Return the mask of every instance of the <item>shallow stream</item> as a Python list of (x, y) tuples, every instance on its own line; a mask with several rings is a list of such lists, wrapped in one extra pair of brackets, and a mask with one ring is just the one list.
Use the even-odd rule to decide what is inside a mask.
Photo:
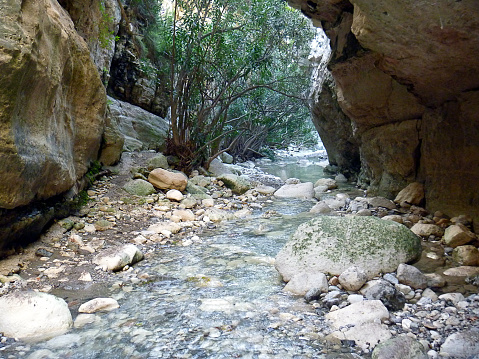
[[(341, 358), (331, 353), (350, 352), (351, 348), (327, 345), (322, 339), (327, 332), (321, 311), (305, 303), (304, 299), (282, 293), (283, 283), (273, 264), (275, 256), (299, 224), (311, 218), (308, 212), (314, 203), (310, 201), (288, 200), (267, 201), (262, 210), (256, 210), (251, 217), (220, 224), (216, 229), (205, 231), (192, 246), (163, 246), (150, 253), (129, 272), (117, 274), (122, 281), (121, 285), (106, 289), (104, 294), (119, 300), (120, 308), (109, 313), (99, 313), (89, 318), (92, 322), (49, 341), (33, 344), (18, 343), (0, 353), (0, 358), (141, 358)], [(138, 280), (141, 273), (148, 273), (149, 278), (146, 283)], [(316, 179), (322, 176), (322, 171), (317, 172)], [(312, 167), (308, 169), (319, 167), (311, 160)], [(72, 306), (74, 319), (77, 314)]]

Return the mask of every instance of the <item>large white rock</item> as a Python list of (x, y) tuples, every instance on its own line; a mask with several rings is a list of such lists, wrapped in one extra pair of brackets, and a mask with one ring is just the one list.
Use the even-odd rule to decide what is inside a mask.
[(308, 182), (304, 183), (292, 184), (287, 184), (278, 189), (274, 194), (275, 197), (280, 198), (291, 198), (308, 199), (312, 199), (315, 194), (312, 182)]
[(479, 355), (479, 333), (470, 331), (465, 331), (452, 334), (446, 338), (445, 342), (441, 346), (439, 354), (445, 357), (460, 358), (471, 358), (475, 355)]
[(380, 300), (367, 300), (354, 303), (346, 307), (326, 314), (325, 317), (330, 323), (331, 327), (336, 330), (346, 326), (356, 326), (367, 323), (381, 322), (389, 318), (389, 313), (387, 309)]
[(367, 322), (350, 328), (344, 331), (337, 331), (333, 332), (330, 336), (336, 338), (340, 340), (350, 340), (354, 341), (356, 345), (361, 347), (366, 346), (370, 348), (374, 348), (378, 343), (386, 341), (392, 337), (390, 331), (386, 325), (378, 323), (371, 323)]
[(292, 278), (284, 288), (283, 291), (292, 293), (298, 295), (304, 296), (310, 289), (317, 289), (323, 292), (328, 292), (328, 282), (325, 274), (321, 273), (310, 273), (304, 272), (296, 275)]
[(107, 270), (116, 271), (123, 269), (127, 265), (133, 264), (143, 259), (143, 254), (135, 245), (131, 244), (125, 244), (127, 245), (118, 246), (107, 249), (100, 253), (93, 259), (93, 263), (97, 264)]
[(33, 292), (16, 292), (0, 297), (0, 332), (6, 336), (30, 341), (45, 340), (62, 334), (66, 332), (72, 327), (73, 321), (70, 311), (66, 302), (62, 299), (46, 293)]
[(363, 269), (370, 279), (379, 273), (385, 273), (394, 272), (400, 263), (409, 262), (419, 257), (421, 253), (421, 242), (419, 238), (404, 226), (394, 222), (371, 217), (331, 217), (321, 216), (299, 226), (291, 238), (281, 250), (277, 256), (275, 266), (282, 276), (284, 281), (288, 281), (296, 274), (303, 272), (319, 272), (339, 275), (351, 266), (356, 266)]

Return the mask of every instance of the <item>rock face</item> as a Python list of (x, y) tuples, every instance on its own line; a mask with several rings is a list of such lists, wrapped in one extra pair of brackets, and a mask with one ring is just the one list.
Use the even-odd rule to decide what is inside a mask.
[(0, 81), (0, 163), (0, 207), (9, 209), (28, 204), (35, 199), (45, 199), (69, 190), (86, 172), (91, 161), (97, 159), (104, 124), (105, 104), (105, 92), (84, 40), (77, 34), (68, 14), (56, 1), (43, 0), (23, 3), (9, 2), (2, 5), (0, 12), (2, 19), (0, 26), (0, 66), (2, 70)]
[(418, 237), (404, 226), (392, 221), (384, 221), (371, 217), (318, 217), (299, 226), (297, 230), (276, 257), (276, 268), (282, 276), (285, 281), (289, 281), (295, 274), (310, 271), (328, 273), (335, 275), (340, 275), (350, 267), (355, 266), (360, 268), (371, 278), (381, 272), (390, 272), (395, 271), (400, 263), (408, 262), (417, 258), (421, 252), (421, 243)]
[(0, 317), (0, 330), (5, 336), (29, 340), (45, 340), (64, 333), (72, 327), (73, 322), (71, 314), (67, 304), (64, 300), (49, 294), (31, 291), (33, 292), (17, 292), (1, 297), (0, 298), (0, 311), (2, 314)]
[(419, 182), (425, 185), (425, 205), (432, 210), (440, 209), (451, 216), (466, 212), (479, 219), (479, 194), (474, 189), (479, 177), (479, 131), (476, 118), (479, 106), (479, 59), (476, 55), (479, 49), (479, 5), (473, 0), (455, 2), (430, 0), (419, 3), (412, 0), (391, 1), (345, 0), (288, 0), (291, 5), (299, 9), (317, 25), (322, 27), (330, 40), (332, 51), (328, 67), (335, 83), (327, 80), (313, 94), (314, 105), (312, 110), (318, 130), (323, 139), (332, 163), (354, 170), (361, 163), (361, 180), (372, 191), (392, 199), (409, 183)]

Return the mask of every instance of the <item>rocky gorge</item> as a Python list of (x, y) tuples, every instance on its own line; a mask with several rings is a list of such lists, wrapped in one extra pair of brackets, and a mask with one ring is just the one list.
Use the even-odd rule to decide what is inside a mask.
[[(149, 18), (135, 8), (135, 2), (108, 0), (88, 6), (75, 0), (4, 1), (0, 5), (0, 255), (0, 358), (84, 358), (104, 352), (104, 357), (199, 357), (442, 358), (473, 358), (479, 354), (477, 318), (479, 313), (478, 280), (479, 257), (477, 236), (479, 163), (477, 114), (479, 109), (478, 6), (474, 0), (407, 1), (289, 0), (328, 35), (332, 52), (318, 64), (317, 86), (311, 91), (313, 119), (325, 145), (334, 175), (309, 182), (291, 178), (284, 181), (253, 170), (254, 164), (226, 167), (216, 160), (205, 173), (181, 174), (172, 171), (167, 159), (159, 155), (168, 132), (168, 96), (163, 78), (152, 75), (143, 57), (142, 31)], [(361, 188), (343, 190), (348, 180)]]

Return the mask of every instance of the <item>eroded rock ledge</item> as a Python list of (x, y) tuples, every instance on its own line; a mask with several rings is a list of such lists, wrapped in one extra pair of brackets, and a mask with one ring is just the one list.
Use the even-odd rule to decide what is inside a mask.
[[(479, 111), (479, 4), (473, 0), (451, 2), (446, 0), (417, 2), (412, 0), (391, 1), (289, 0), (290, 5), (298, 8), (318, 26), (322, 26), (331, 42), (332, 54), (328, 67), (334, 79), (333, 92), (328, 94), (328, 86), (317, 92), (313, 111), (319, 130), (329, 137), (325, 144), (334, 163), (345, 169), (354, 162), (358, 151), (361, 164), (361, 178), (373, 193), (392, 197), (409, 182), (420, 181), (426, 186), (426, 205), (430, 210), (440, 209), (453, 216), (463, 211), (479, 219), (479, 193), (476, 189), (479, 178), (479, 128), (477, 118)], [(339, 109), (324, 104), (326, 95), (339, 104)]]

